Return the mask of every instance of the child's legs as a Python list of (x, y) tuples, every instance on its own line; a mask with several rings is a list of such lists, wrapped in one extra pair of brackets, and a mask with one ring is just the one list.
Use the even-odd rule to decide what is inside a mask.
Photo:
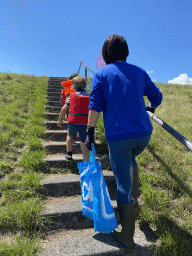
[(73, 139), (75, 135), (76, 137), (77, 130), (76, 132), (76, 128), (75, 126), (77, 125), (72, 124), (68, 124), (68, 131), (66, 141), (67, 147), (66, 145), (67, 149), (67, 152), (71, 152), (73, 149)]
[(67, 152), (72, 152), (73, 150), (73, 136), (69, 134), (67, 134), (66, 143)]
[(86, 134), (86, 130), (87, 126), (85, 125), (78, 125), (78, 129), (80, 140), (80, 144), (83, 156), (83, 161), (85, 162), (89, 162), (89, 151), (85, 144)]

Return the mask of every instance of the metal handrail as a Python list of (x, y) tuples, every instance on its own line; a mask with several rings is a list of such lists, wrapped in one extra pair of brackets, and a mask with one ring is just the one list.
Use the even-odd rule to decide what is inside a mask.
[(185, 146), (190, 150), (192, 151), (192, 142), (190, 141), (177, 131), (170, 126), (165, 122), (158, 117), (154, 114), (148, 111), (147, 112), (152, 120), (153, 120), (163, 128), (174, 137), (181, 143)]

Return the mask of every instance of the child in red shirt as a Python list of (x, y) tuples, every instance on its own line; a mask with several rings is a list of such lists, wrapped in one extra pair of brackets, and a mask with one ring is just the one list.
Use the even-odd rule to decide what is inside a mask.
[(61, 111), (59, 115), (58, 123), (58, 127), (61, 127), (62, 121), (64, 116), (66, 115), (67, 111), (69, 112), (68, 121), (68, 132), (66, 141), (67, 143), (67, 149), (66, 160), (68, 161), (72, 160), (73, 141), (73, 137), (76, 136), (76, 133), (79, 132), (80, 138), (80, 144), (83, 155), (83, 161), (88, 163), (89, 159), (89, 151), (85, 145), (86, 133), (87, 124), (88, 120), (88, 116), (89, 108), (88, 110), (89, 100), (89, 94), (85, 92), (86, 85), (86, 81), (83, 76), (77, 76), (72, 79), (72, 87), (75, 91), (75, 93), (71, 92)]

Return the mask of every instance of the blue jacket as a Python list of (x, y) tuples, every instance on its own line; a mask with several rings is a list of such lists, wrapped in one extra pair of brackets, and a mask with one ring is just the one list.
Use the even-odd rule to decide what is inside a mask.
[(148, 114), (145, 109), (145, 102), (143, 96), (147, 96), (148, 99), (153, 107), (158, 107), (162, 101), (162, 94), (156, 86), (151, 80), (146, 71), (134, 65), (129, 64), (125, 62), (115, 62), (104, 67), (94, 74), (92, 82), (92, 89), (90, 95), (89, 109), (99, 112), (103, 111), (103, 118), (105, 130), (105, 135), (108, 142), (141, 137), (151, 135), (153, 128)]

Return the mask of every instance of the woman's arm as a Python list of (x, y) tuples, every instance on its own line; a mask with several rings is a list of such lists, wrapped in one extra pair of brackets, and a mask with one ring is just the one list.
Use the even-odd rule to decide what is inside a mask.
[(101, 113), (94, 110), (89, 110), (88, 119), (88, 121), (87, 126), (91, 127), (95, 127), (99, 117), (100, 114)]

